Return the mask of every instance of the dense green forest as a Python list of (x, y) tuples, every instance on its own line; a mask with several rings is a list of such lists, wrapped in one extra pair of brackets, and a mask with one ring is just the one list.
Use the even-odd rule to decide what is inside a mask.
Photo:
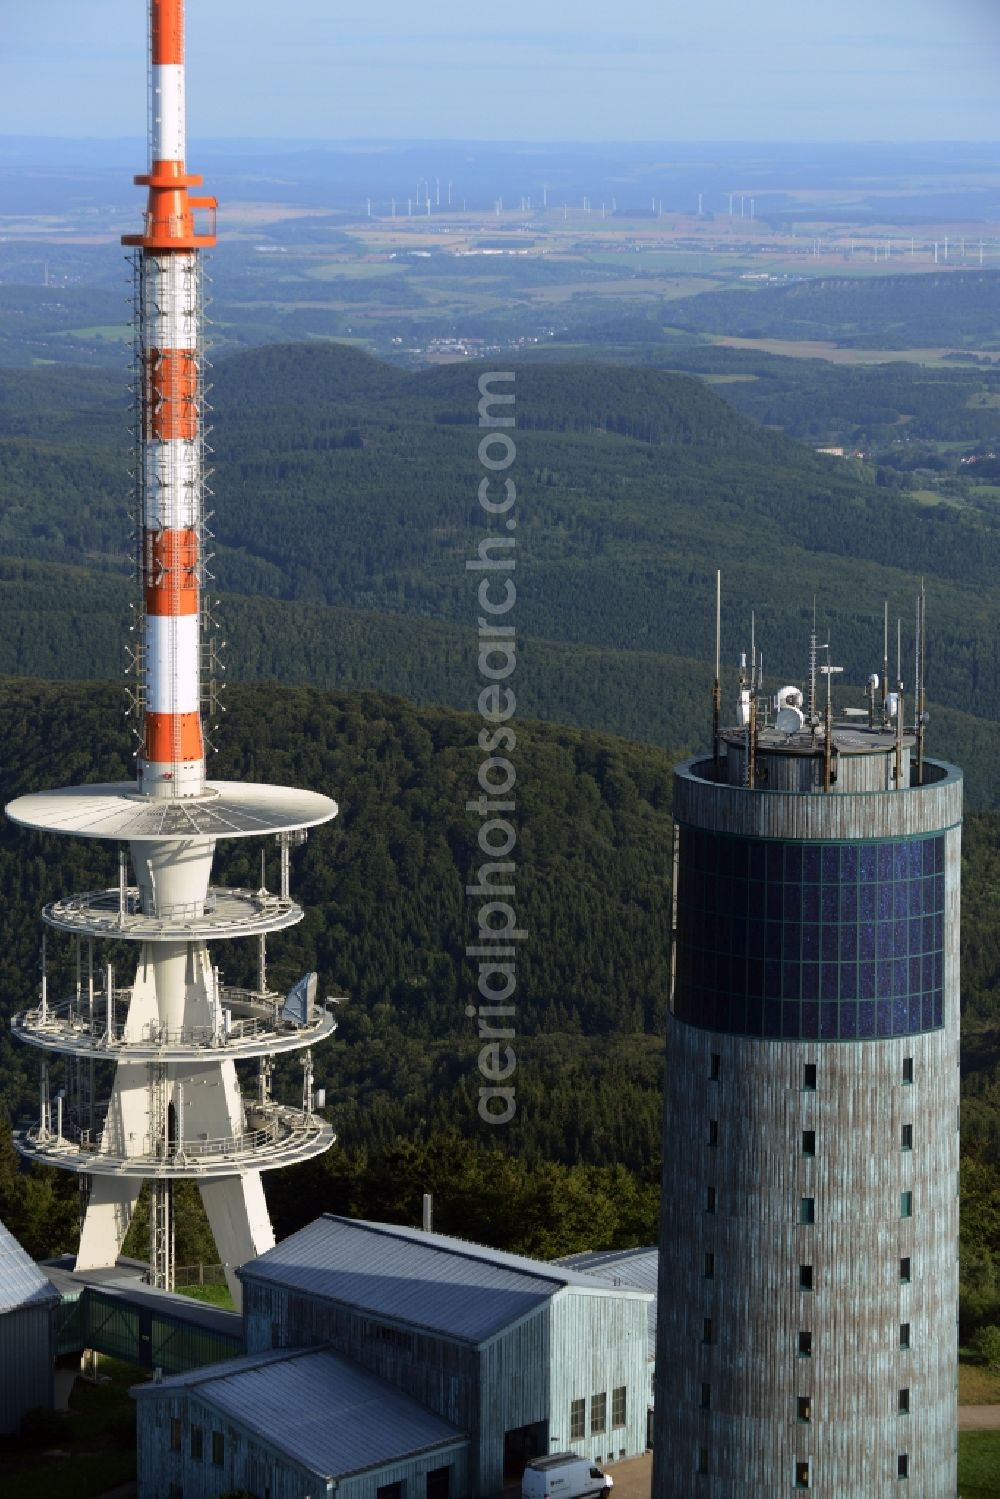
[(992, 269), (867, 278), (850, 276), (795, 280), (786, 285), (767, 285), (755, 290), (706, 292), (670, 305), (669, 320), (674, 326), (692, 331), (750, 337), (835, 340), (839, 345), (860, 348), (965, 347), (988, 350), (1000, 347), (1000, 316), (997, 295), (1000, 273)]
[[(278, 986), (316, 965), (327, 992), (347, 995), (335, 1040), (316, 1051), (317, 1083), (327, 1087), (340, 1144), (327, 1158), (267, 1183), (279, 1227), (290, 1230), (321, 1206), (415, 1220), (422, 1190), (435, 1191), (440, 1227), (461, 1227), (512, 1247), (555, 1253), (591, 1244), (647, 1242), (655, 1232), (671, 852), (670, 757), (654, 748), (584, 731), (517, 721), (517, 912), (529, 932), (517, 969), (517, 1115), (502, 1131), (481, 1123), (477, 1111), (477, 1039), (464, 1010), (476, 983), (464, 953), (473, 920), (465, 888), (480, 858), (465, 802), (477, 785), (476, 719), (375, 694), (241, 687), (231, 692), (217, 774), (302, 783), (340, 798), (340, 816), (314, 833), (296, 862), (292, 887), (307, 908), (305, 921), (273, 943), (268, 967)], [(1000, 946), (1000, 815), (967, 819), (963, 905), (964, 1143), (963, 1287), (966, 1331), (1000, 1318), (1000, 1113), (1000, 1009), (996, 1003)], [(0, 698), (3, 799), (38, 785), (128, 776), (130, 748), (117, 711), (121, 690), (108, 686), (6, 680)], [(0, 831), (0, 887), (3, 891), (0, 989), (6, 1014), (28, 1001), (38, 980), (39, 905), (58, 894), (112, 881), (113, 851), (92, 843), (27, 834), (5, 823)], [(0, 1138), (0, 1218), (9, 1211), (30, 1242), (70, 1243), (75, 1222), (68, 1179), (45, 1173), (23, 1191)], [(0, 1098), (14, 1119), (33, 1113), (35, 1086), (31, 1054), (0, 1037)], [(258, 881), (257, 848), (221, 843), (216, 872), (229, 883)], [(252, 978), (253, 944), (230, 944), (225, 977), (239, 983)], [(71, 982), (70, 948), (49, 943), (50, 993)], [(279, 1066), (278, 1088), (293, 1098), (300, 1083), (296, 1065)], [(191, 1219), (191, 1254), (197, 1253), (198, 1221)]]
[[(802, 678), (813, 602), (849, 683), (860, 684), (879, 656), (882, 599), (909, 624), (916, 577), (928, 576), (929, 682), (934, 699), (945, 709), (987, 720), (1000, 710), (1000, 607), (991, 592), (1000, 554), (1000, 517), (986, 509), (914, 503), (895, 471), (829, 460), (743, 416), (698, 381), (660, 371), (533, 365), (518, 370), (518, 629), (530, 639), (684, 658), (710, 659), (713, 567), (722, 566), (725, 586), (724, 657), (731, 664), (748, 642), (751, 609), (772, 681)], [(476, 366), (460, 365), (408, 374), (338, 346), (265, 348), (221, 362), (215, 373), (214, 571), (220, 593), (475, 627), (474, 584), (463, 565), (479, 541)], [(110, 375), (57, 369), (0, 376), (0, 560), (78, 566), (111, 579), (127, 574), (130, 548), (124, 404)], [(74, 676), (98, 670), (91, 644), (72, 645), (78, 611), (90, 615), (101, 592), (79, 588), (67, 610), (64, 575), (34, 573), (21, 589), (3, 589), (6, 669)], [(320, 623), (299, 638), (291, 616), (271, 634), (258, 629), (259, 664), (233, 668), (250, 676), (308, 677)], [(672, 743), (660, 723), (620, 717), (610, 683), (586, 721), (664, 741), (672, 748), (691, 742), (688, 728)], [(369, 686), (397, 685), (375, 675), (352, 678)], [(532, 710), (555, 716), (545, 693)]]

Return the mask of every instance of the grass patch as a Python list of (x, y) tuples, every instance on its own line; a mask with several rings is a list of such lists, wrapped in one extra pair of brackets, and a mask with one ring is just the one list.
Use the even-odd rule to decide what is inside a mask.
[(234, 1302), (227, 1286), (223, 1284), (211, 1284), (175, 1288), (177, 1293), (193, 1300), (215, 1306), (230, 1311), (235, 1310)]
[(1000, 1432), (961, 1432), (959, 1437), (958, 1480), (958, 1493), (961, 1499), (995, 1499), (1000, 1490)]
[(961, 1359), (959, 1366), (959, 1405), (1000, 1405), (1000, 1376), (992, 1373), (980, 1364)]

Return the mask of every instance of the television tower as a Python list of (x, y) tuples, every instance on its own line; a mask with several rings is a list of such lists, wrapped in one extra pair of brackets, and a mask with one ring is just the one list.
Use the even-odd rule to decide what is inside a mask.
[(862, 701), (834, 716), (830, 678), (838, 671), (812, 634), (807, 692), (791, 684), (765, 696), (758, 652), (742, 668), (734, 722), (720, 723), (717, 666), (712, 749), (675, 767), (672, 980), (667, 1022), (653, 1499), (754, 1499), (806, 1488), (818, 1499), (896, 1499), (903, 1479), (920, 1499), (952, 1499), (956, 1491), (958, 1259), (961, 771), (924, 755), (924, 602), (917, 599), (912, 718), (906, 726), (901, 663), (890, 681), (886, 629), (883, 674), (869, 674)]
[[(336, 802), (312, 791), (206, 779), (204, 713), (214, 705), (214, 651), (205, 597), (204, 407), (200, 251), (215, 244), (215, 199), (190, 195), (203, 181), (185, 169), (184, 0), (150, 0), (150, 165), (135, 181), (149, 189), (143, 233), (122, 240), (134, 250), (137, 406), (137, 558), (141, 589), (132, 699), (140, 724), (136, 783), (83, 785), (22, 796), (6, 808), (9, 819), (33, 830), (102, 839), (118, 845), (118, 879), (115, 887), (66, 896), (43, 909), (44, 928), (70, 935), (77, 974), (73, 993), (49, 998), (44, 936), (40, 1002), (13, 1018), (14, 1035), (43, 1050), (39, 1123), (15, 1138), (23, 1156), (80, 1174), (86, 1199), (76, 1268), (91, 1269), (115, 1264), (143, 1183), (150, 1184), (150, 1273), (153, 1284), (170, 1290), (174, 1272), (173, 1182), (196, 1180), (236, 1304), (240, 1304), (236, 1267), (274, 1245), (260, 1174), (325, 1152), (335, 1136), (314, 1108), (310, 1048), (336, 1029), (329, 1007), (316, 1004), (316, 975), (305, 976), (286, 997), (267, 987), (266, 936), (300, 922), (304, 913), (289, 893), (290, 853), (310, 828), (336, 816)], [(275, 838), (281, 851), (279, 891), (257, 890), (210, 886), (211, 867), (218, 838)], [(256, 937), (258, 970), (254, 989), (225, 987), (208, 944)], [(290, 1108), (271, 1099), (272, 1057), (303, 1050), (303, 1106)], [(120, 988), (105, 946), (125, 942), (139, 955), (133, 984)], [(243, 1100), (236, 1062), (257, 1062), (256, 1096)], [(51, 1095), (47, 1058), (64, 1056), (67, 1086)], [(97, 1083), (110, 1062), (115, 1069), (109, 1098), (101, 1102)]]

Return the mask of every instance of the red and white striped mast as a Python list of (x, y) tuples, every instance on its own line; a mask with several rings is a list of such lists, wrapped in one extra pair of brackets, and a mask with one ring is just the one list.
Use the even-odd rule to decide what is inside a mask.
[[(141, 458), (139, 466), (139, 550), (143, 595), (143, 634), (141, 656), (142, 741), (138, 769), (140, 788), (155, 798), (200, 795), (205, 785), (205, 754), (201, 710), (201, 597), (203, 558), (203, 414), (200, 250), (215, 245), (215, 198), (190, 195), (203, 179), (187, 173), (184, 38), (184, 0), (150, 0), (150, 170), (134, 180), (149, 189), (143, 234), (123, 237), (123, 243), (137, 249), (138, 283), (137, 328)], [(196, 230), (195, 210), (209, 211), (208, 232)]]
[[(150, 0), (150, 170), (135, 180), (149, 190), (143, 233), (123, 239), (136, 253), (140, 462), (137, 466), (142, 624), (137, 660), (142, 723), (137, 782), (61, 787), (20, 797), (5, 809), (11, 821), (38, 831), (114, 841), (120, 850), (118, 887), (65, 896), (43, 908), (43, 922), (75, 944), (76, 993), (52, 999), (44, 976), (39, 1003), (12, 1017), (12, 1034), (42, 1051), (39, 1124), (14, 1136), (22, 1155), (83, 1176), (88, 1192), (75, 1268), (81, 1272), (114, 1265), (144, 1182), (150, 1187), (150, 1278), (165, 1290), (173, 1284), (173, 1184), (196, 1180), (235, 1302), (240, 1302), (236, 1268), (274, 1243), (260, 1174), (308, 1159), (330, 1147), (334, 1132), (314, 1107), (311, 1047), (334, 1033), (334, 1013), (317, 996), (317, 975), (308, 973), (285, 994), (268, 987), (263, 948), (268, 936), (301, 922), (304, 912), (289, 892), (290, 849), (337, 813), (336, 802), (316, 792), (264, 784), (207, 780), (202, 716), (202, 589), (205, 558), (200, 250), (214, 245), (215, 200), (190, 194), (202, 182), (185, 168), (184, 0)], [(234, 888), (210, 885), (215, 845), (220, 838), (275, 838), (280, 847), (280, 890)], [(228, 987), (216, 962), (216, 945), (250, 937), (258, 943), (258, 980), (254, 989)], [(271, 1093), (272, 1057), (304, 1052), (302, 1106), (276, 1100)], [(47, 1071), (51, 1053), (69, 1059), (70, 1095), (53, 1110)], [(256, 1097), (244, 1099), (237, 1063), (258, 1065)], [(122, 943), (138, 954), (133, 984), (120, 986)], [(199, 210), (210, 212), (207, 233), (195, 224)]]

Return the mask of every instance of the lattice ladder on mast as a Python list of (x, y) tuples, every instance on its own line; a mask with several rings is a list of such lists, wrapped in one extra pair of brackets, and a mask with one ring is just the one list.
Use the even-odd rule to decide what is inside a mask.
[[(150, 1243), (149, 1250), (149, 1281), (155, 1288), (169, 1291), (174, 1289), (175, 1268), (172, 1181), (153, 1177), (150, 1181), (149, 1220)], [(165, 1160), (169, 1152), (169, 1086), (165, 1064), (156, 1064), (149, 1069), (150, 1125), (152, 1151), (157, 1158)]]

